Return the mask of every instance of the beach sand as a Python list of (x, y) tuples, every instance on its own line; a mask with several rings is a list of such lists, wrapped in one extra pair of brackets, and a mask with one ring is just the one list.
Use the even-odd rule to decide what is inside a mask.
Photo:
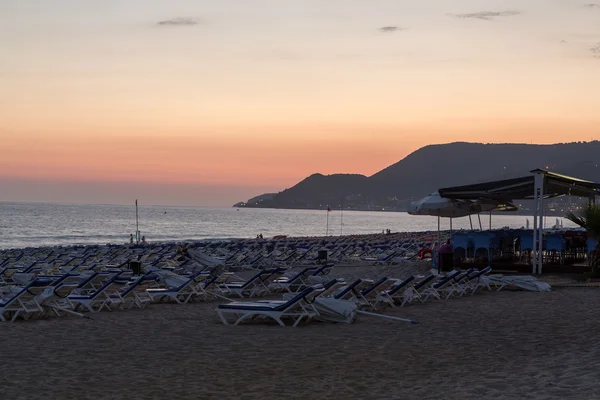
[[(143, 310), (94, 313), (92, 320), (68, 317), (0, 324), (0, 399), (371, 399), (600, 399), (597, 387), (600, 376), (600, 349), (597, 338), (600, 292), (597, 288), (568, 288), (546, 293), (505, 291), (481, 293), (471, 296), (387, 310), (386, 314), (420, 320), (417, 325), (360, 315), (354, 324), (307, 323), (295, 328), (259, 323), (225, 327), (213, 312), (217, 302), (180, 305), (158, 304)], [(359, 272), (363, 274), (380, 267), (365, 267)]]

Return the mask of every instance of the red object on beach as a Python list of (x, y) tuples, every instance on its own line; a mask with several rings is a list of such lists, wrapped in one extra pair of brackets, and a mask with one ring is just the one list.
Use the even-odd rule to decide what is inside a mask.
[(418, 253), (418, 258), (421, 260), (423, 260), (427, 254), (428, 255), (431, 257), (432, 257), (432, 250), (428, 248), (422, 248)]
[(331, 210), (329, 206), (328, 205), (327, 211), (330, 212), (331, 212)]

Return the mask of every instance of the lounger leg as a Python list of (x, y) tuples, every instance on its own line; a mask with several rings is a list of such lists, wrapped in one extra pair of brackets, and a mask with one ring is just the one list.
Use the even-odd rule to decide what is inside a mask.
[(217, 308), (217, 313), (221, 320), (225, 325), (229, 325), (228, 321), (227, 321), (222, 312), (218, 309)]
[[(301, 320), (303, 319), (304, 315), (305, 314), (301, 314), (298, 319), (297, 319), (293, 325), (293, 327), (297, 327)], [(276, 319), (282, 325), (284, 325), (282, 321), (280, 319)]]
[(255, 313), (247, 313), (238, 318), (234, 325), (238, 325), (239, 323), (244, 321), (245, 320), (249, 318), (251, 318), (255, 316)]

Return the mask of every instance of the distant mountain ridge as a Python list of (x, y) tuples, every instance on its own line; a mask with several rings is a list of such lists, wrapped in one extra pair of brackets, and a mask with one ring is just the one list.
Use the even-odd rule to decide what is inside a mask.
[(260, 202), (253, 199), (234, 205), (240, 207), (311, 209), (339, 208), (363, 210), (388, 210), (403, 211), (412, 200), (422, 197), (442, 187), (469, 184), (528, 175), (530, 170), (538, 168), (547, 168), (552, 171), (596, 182), (600, 182), (600, 141), (544, 145), (518, 144), (490, 144), (459, 142), (425, 146), (369, 177), (357, 174), (311, 175), (294, 186), (276, 194), (258, 196)]

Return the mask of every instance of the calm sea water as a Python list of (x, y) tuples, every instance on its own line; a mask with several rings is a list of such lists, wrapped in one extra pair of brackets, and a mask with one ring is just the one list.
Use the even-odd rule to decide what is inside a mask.
[[(339, 210), (325, 211), (300, 210), (249, 209), (158, 206), (139, 205), (139, 229), (148, 241), (169, 241), (232, 238), (253, 238), (261, 232), (267, 238), (275, 235), (306, 236), (377, 233), (385, 229), (396, 231), (420, 231), (437, 229), (437, 217), (413, 216), (404, 213), (344, 211), (343, 216)], [(135, 207), (118, 205), (75, 205), (32, 203), (0, 203), (0, 248), (10, 248), (55, 245), (125, 243), (136, 228)], [(493, 215), (492, 228), (524, 226), (528, 217), (509, 215)], [(453, 219), (453, 228), (469, 228), (469, 218)], [(484, 228), (490, 223), (487, 215), (481, 217)], [(442, 219), (442, 229), (449, 229), (449, 220)], [(554, 225), (556, 218), (547, 218), (547, 225)], [(473, 219), (474, 226), (478, 226), (476, 215)], [(564, 220), (564, 226), (571, 226)]]

